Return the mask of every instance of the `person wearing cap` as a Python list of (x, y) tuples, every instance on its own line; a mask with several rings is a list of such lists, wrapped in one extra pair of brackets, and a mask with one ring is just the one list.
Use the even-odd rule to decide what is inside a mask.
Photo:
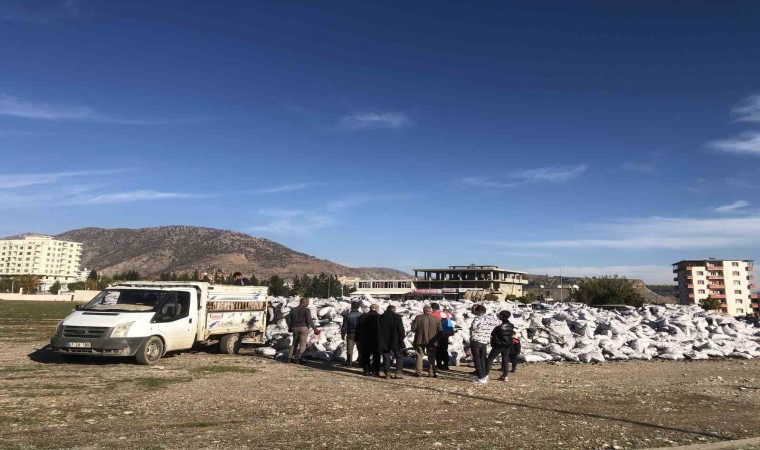
[(361, 315), (358, 322), (355, 334), (355, 338), (359, 345), (361, 361), (360, 361), (364, 375), (370, 376), (371, 375), (379, 376), (380, 366), (379, 331), (379, 304), (371, 304), (369, 312)]
[[(361, 303), (357, 301), (351, 302), (351, 311), (343, 315), (343, 322), (341, 326), (341, 336), (346, 344), (347, 356), (345, 365), (352, 367), (353, 365), (353, 355), (356, 344), (355, 335), (357, 326), (362, 313), (360, 310)], [(361, 361), (361, 351), (359, 348), (359, 358)]]
[(423, 314), (416, 316), (411, 326), (411, 330), (415, 333), (413, 344), (415, 348), (417, 357), (416, 362), (415, 373), (417, 377), (422, 376), (423, 366), (423, 358), (426, 353), (428, 357), (428, 377), (437, 378), (437, 369), (435, 360), (437, 341), (442, 332), (442, 327), (441, 320), (433, 315), (433, 311), (430, 305), (426, 305), (423, 309)]

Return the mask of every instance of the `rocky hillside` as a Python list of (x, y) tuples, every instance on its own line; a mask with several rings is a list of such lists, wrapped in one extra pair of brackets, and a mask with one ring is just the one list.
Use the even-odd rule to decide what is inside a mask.
[(166, 226), (162, 227), (135, 229), (117, 229), (87, 228), (69, 231), (55, 237), (62, 239), (83, 243), (82, 266), (109, 274), (133, 269), (145, 275), (156, 275), (163, 272), (187, 272), (220, 269), (230, 272), (240, 271), (247, 275), (254, 274), (260, 278), (276, 274), (286, 279), (305, 274), (315, 275), (322, 272), (355, 277), (399, 279), (410, 276), (398, 270), (383, 268), (351, 268), (329, 261), (298, 252), (275, 242), (233, 231), (189, 226)]

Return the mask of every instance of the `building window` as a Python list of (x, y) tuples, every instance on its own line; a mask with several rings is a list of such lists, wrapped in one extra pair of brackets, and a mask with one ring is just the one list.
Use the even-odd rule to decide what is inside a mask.
[(742, 291), (740, 290), (735, 290), (734, 293), (737, 294), (742, 294)]
[(739, 265), (739, 263), (737, 262), (732, 262), (732, 266), (734, 267), (738, 267)]
[(737, 271), (733, 271), (732, 274), (734, 276), (739, 276), (740, 274), (741, 273)]
[(737, 280), (734, 280), (733, 283), (735, 285), (741, 285), (741, 281)]
[(698, 271), (697, 274), (699, 276), (703, 276), (704, 274), (704, 272), (702, 271)]
[(744, 313), (744, 310), (742, 308), (738, 308), (737, 311), (737, 313), (742, 314)]
[(701, 290), (698, 290), (699, 295), (700, 294), (704, 294), (706, 293), (704, 289), (699, 289)]
[(705, 284), (704, 280), (698, 280), (697, 283), (699, 285), (703, 285)]
[(736, 299), (735, 302), (737, 304), (743, 304), (743, 300), (741, 299)]

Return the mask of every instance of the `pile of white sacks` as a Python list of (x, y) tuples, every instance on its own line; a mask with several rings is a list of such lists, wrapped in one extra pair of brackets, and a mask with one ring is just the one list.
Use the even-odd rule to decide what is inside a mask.
[[(733, 318), (707, 312), (696, 306), (652, 305), (623, 311), (603, 310), (573, 303), (543, 304), (534, 309), (509, 302), (484, 302), (489, 314), (505, 310), (512, 312), (512, 322), (522, 343), (521, 360), (527, 362), (560, 361), (585, 362), (603, 362), (609, 360), (649, 360), (655, 358), (670, 360), (690, 359), (695, 360), (713, 357), (751, 358), (760, 356), (760, 328)], [(320, 335), (310, 335), (306, 358), (333, 361), (346, 361), (346, 345), (340, 334), (342, 315), (350, 310), (351, 299), (312, 299), (310, 307), (322, 331)], [(457, 332), (450, 340), (449, 348), (451, 365), (470, 360), (464, 349), (469, 347), (469, 329), (474, 316), (469, 312), (474, 303), (469, 301), (455, 302), (439, 301), (442, 308), (454, 316)], [(392, 301), (364, 298), (355, 300), (362, 302), (362, 310), (367, 312), (371, 303), (379, 303), (381, 314), (390, 303), (396, 306), (396, 312), (402, 316), (407, 335), (406, 346), (410, 348), (408, 356), (413, 361), (411, 323), (415, 316), (422, 313), (423, 306), (430, 303), (419, 301)], [(265, 349), (264, 353), (280, 356), (286, 353), (292, 339), (283, 319), (274, 330), (272, 349)], [(291, 308), (298, 305), (298, 299), (270, 298), (270, 302), (287, 314)]]

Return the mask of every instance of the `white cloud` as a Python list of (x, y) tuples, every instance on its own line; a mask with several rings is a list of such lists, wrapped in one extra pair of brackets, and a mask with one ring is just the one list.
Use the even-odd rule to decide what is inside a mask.
[(568, 166), (555, 166), (511, 172), (508, 176), (506, 180), (495, 180), (489, 177), (468, 177), (459, 181), (470, 186), (496, 189), (501, 188), (507, 188), (526, 184), (546, 182), (551, 183), (556, 183), (570, 180), (579, 176), (585, 172), (589, 167), (585, 164)]
[(162, 200), (207, 198), (211, 195), (174, 192), (166, 192), (147, 190), (140, 190), (136, 191), (119, 192), (94, 195), (82, 195), (60, 201), (62, 204), (73, 205), (100, 205)]
[(756, 94), (745, 98), (737, 105), (731, 111), (734, 116), (736, 116), (736, 120), (740, 122), (760, 122), (760, 94)]
[(381, 113), (371, 112), (365, 113), (357, 113), (342, 117), (340, 121), (340, 125), (347, 129), (358, 131), (362, 130), (381, 129), (399, 129), (410, 125), (411, 121), (406, 114), (398, 112), (383, 112)]
[(714, 211), (720, 213), (728, 213), (735, 212), (739, 209), (744, 208), (750, 205), (750, 203), (741, 199), (730, 204), (721, 206), (714, 208)]
[(641, 162), (626, 162), (623, 166), (624, 169), (637, 172), (644, 174), (650, 174), (655, 173), (657, 169), (654, 163), (648, 162), (647, 163)]
[[(631, 279), (641, 279), (650, 284), (673, 284), (672, 266), (648, 265), (619, 265), (617, 266), (564, 266), (562, 269), (562, 275), (572, 277), (594, 277), (619, 275)], [(536, 267), (523, 269), (532, 274), (546, 274), (554, 276), (559, 276), (560, 272), (559, 268), (555, 266), (550, 266), (546, 267)]]
[(738, 218), (676, 218), (656, 217), (626, 220), (614, 223), (594, 224), (583, 225), (583, 234), (592, 233), (593, 237), (581, 236), (577, 238), (539, 241), (480, 241), (482, 243), (498, 247), (515, 248), (591, 249), (649, 250), (654, 249), (667, 249), (674, 250), (728, 248), (744, 249), (749, 245), (760, 245), (760, 234), (756, 232), (760, 227), (760, 215)]
[(709, 142), (708, 146), (724, 152), (741, 154), (760, 155), (760, 132), (751, 131), (739, 134), (737, 137)]
[(368, 203), (392, 201), (403, 200), (408, 197), (404, 194), (357, 194), (330, 201), (326, 205), (329, 210), (336, 211), (360, 206)]
[(56, 172), (50, 173), (20, 174), (0, 175), (0, 189), (18, 188), (44, 184), (51, 184), (61, 182), (68, 178), (79, 177), (99, 176), (113, 174), (126, 171), (124, 170), (91, 170), (87, 171)]
[(328, 227), (334, 224), (335, 220), (331, 217), (323, 215), (301, 215), (300, 217), (294, 218), (286, 218), (274, 220), (262, 225), (251, 228), (253, 232), (283, 235), (308, 236), (312, 234), (316, 230)]
[(256, 193), (263, 194), (270, 193), (276, 193), (289, 192), (306, 189), (311, 185), (303, 183), (298, 183), (296, 184), (288, 184), (258, 189), (251, 192)]

